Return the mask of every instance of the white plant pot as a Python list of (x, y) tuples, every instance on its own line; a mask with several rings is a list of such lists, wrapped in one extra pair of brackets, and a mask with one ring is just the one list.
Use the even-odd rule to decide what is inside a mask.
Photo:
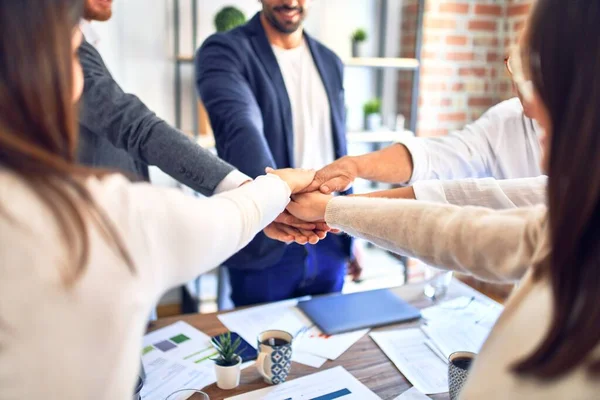
[(217, 386), (221, 389), (226, 390), (230, 390), (238, 387), (240, 383), (241, 367), (242, 360), (238, 356), (238, 363), (233, 366), (220, 366), (215, 363), (215, 369), (217, 381)]
[(368, 131), (376, 131), (381, 129), (382, 123), (382, 118), (380, 114), (369, 114), (366, 118), (365, 129)]

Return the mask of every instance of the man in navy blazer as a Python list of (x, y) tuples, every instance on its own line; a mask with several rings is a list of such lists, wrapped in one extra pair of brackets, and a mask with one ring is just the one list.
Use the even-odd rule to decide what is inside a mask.
[[(246, 24), (225, 33), (218, 33), (208, 38), (197, 53), (195, 61), (198, 92), (207, 109), (214, 133), (219, 156), (253, 178), (264, 173), (266, 167), (281, 168), (320, 168), (347, 154), (342, 61), (333, 52), (304, 32), (301, 24), (312, 0), (261, 0), (263, 9)], [(271, 239), (261, 232), (249, 245), (227, 261), (232, 291), (232, 299), (236, 306), (275, 301), (298, 296), (339, 292), (342, 288), (347, 265), (351, 260), (352, 243), (349, 237), (331, 234), (314, 245), (285, 244)], [(302, 236), (303, 231), (288, 227), (278, 226), (291, 237)]]

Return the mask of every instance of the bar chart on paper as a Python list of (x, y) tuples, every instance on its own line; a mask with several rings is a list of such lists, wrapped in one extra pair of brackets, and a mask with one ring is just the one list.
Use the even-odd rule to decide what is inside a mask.
[(380, 398), (342, 367), (337, 367), (328, 370), (293, 380), (280, 385), (266, 388), (226, 399), (227, 400), (338, 400), (374, 400)]

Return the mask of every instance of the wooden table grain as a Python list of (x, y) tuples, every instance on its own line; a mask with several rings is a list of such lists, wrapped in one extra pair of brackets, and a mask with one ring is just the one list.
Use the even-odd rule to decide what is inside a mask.
[[(338, 366), (342, 366), (380, 397), (385, 400), (394, 399), (412, 386), (367, 334), (335, 361), (327, 361), (319, 370), (302, 364), (294, 363), (287, 381)], [(177, 321), (184, 321), (195, 327), (211, 337), (227, 331), (217, 317), (217, 313), (210, 314), (194, 314), (160, 319), (154, 322), (150, 330), (154, 330), (171, 324)], [(227, 391), (219, 390), (215, 384), (203, 389), (209, 396), (211, 400), (220, 400), (266, 387), (256, 368), (252, 366), (242, 371), (240, 386), (233, 390)], [(424, 308), (433, 304), (423, 296), (423, 283), (405, 285), (392, 290), (400, 297), (419, 308)], [(457, 280), (453, 280), (448, 292), (446, 299), (450, 299), (462, 296), (475, 296), (482, 302), (492, 301), (483, 295)], [(419, 322), (398, 325), (376, 329), (385, 330), (401, 327), (405, 328), (413, 326), (418, 326)], [(436, 395), (430, 395), (431, 399), (444, 400), (449, 398), (447, 393)], [(191, 400), (201, 397), (193, 396)]]

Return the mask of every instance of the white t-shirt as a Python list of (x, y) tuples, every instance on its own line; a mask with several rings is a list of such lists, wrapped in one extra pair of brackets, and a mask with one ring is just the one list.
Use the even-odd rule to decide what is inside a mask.
[(328, 97), (319, 72), (313, 60), (310, 50), (304, 40), (301, 45), (295, 48), (286, 50), (276, 46), (272, 47), (282, 73), (291, 106), (293, 123), (294, 143), (294, 167), (320, 169), (334, 161), (335, 157), (334, 152), (330, 108)]

